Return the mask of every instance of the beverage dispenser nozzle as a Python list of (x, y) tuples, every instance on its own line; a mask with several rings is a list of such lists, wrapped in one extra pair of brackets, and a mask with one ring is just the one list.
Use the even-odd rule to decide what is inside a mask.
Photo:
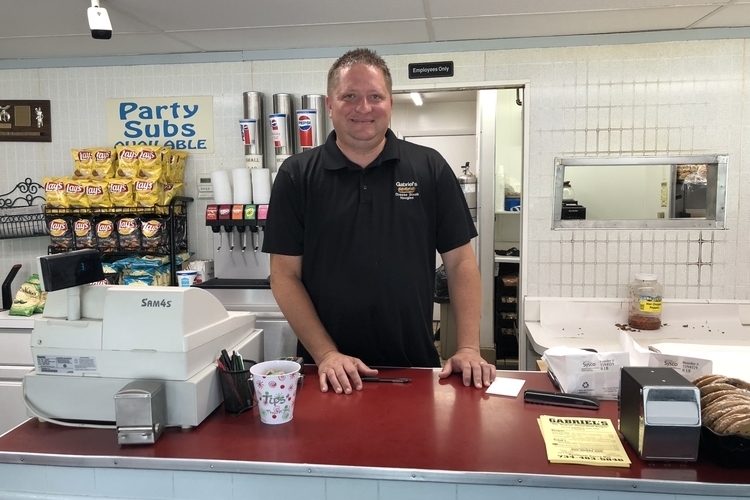
[(257, 252), (258, 248), (258, 226), (254, 226), (250, 228), (251, 232), (251, 236), (253, 249), (254, 252)]
[(229, 234), (230, 244), (230, 252), (232, 252), (234, 248), (234, 234), (233, 227), (229, 226), (226, 228)]

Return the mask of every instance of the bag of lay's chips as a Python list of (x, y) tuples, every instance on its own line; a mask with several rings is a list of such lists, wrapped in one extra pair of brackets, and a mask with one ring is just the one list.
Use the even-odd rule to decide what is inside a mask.
[(138, 179), (156, 181), (162, 180), (163, 172), (162, 147), (158, 146), (151, 146), (145, 145), (140, 147), (138, 154), (138, 164), (139, 168), (138, 173)]
[(117, 146), (116, 150), (117, 154), (117, 166), (115, 172), (115, 177), (122, 179), (133, 179), (137, 177), (138, 171), (138, 150), (136, 146)]
[(171, 183), (171, 182), (161, 184), (161, 198), (159, 204), (160, 206), (156, 212), (163, 213), (169, 213), (169, 205), (175, 196), (182, 196), (184, 193), (184, 184), (180, 182)]
[(73, 231), (75, 235), (75, 249), (96, 248), (96, 241), (95, 230), (93, 222), (90, 218), (81, 217), (74, 219), (73, 226)]
[(134, 183), (134, 187), (136, 206), (141, 207), (154, 207), (161, 201), (161, 184), (155, 181), (147, 180), (136, 180)]
[(158, 253), (168, 253), (167, 242), (167, 237), (168, 231), (166, 227), (167, 221), (163, 218), (141, 218), (141, 230), (142, 234), (141, 243), (141, 249), (144, 251)]
[(114, 176), (117, 156), (116, 149), (106, 148), (98, 148), (93, 150), (94, 162), (92, 172), (92, 178), (100, 181)]
[(107, 183), (111, 203), (113, 207), (135, 207), (135, 200), (133, 190), (133, 179), (116, 179), (109, 179)]
[(140, 219), (135, 216), (131, 216), (127, 215), (116, 219), (116, 228), (118, 235), (118, 249), (126, 251), (139, 250), (141, 245), (141, 228)]
[(47, 216), (46, 221), (50, 236), (51, 247), (60, 250), (72, 250), (74, 247), (73, 224), (73, 219), (69, 217), (53, 216)]
[(110, 208), (112, 205), (108, 188), (108, 183), (105, 181), (90, 180), (84, 185), (85, 193), (92, 208)]
[(115, 222), (113, 217), (107, 215), (98, 217), (95, 220), (95, 230), (97, 238), (97, 249), (101, 252), (107, 253), (116, 252), (118, 248), (118, 236), (115, 227)]
[(69, 205), (72, 208), (90, 208), (91, 205), (86, 195), (84, 185), (87, 181), (82, 179), (68, 178), (65, 183), (65, 190)]
[(57, 178), (49, 177), (42, 179), (42, 183), (45, 193), (46, 203), (47, 207), (56, 208), (68, 208), (69, 205), (65, 189), (65, 183), (68, 178), (62, 177)]
[(188, 153), (184, 151), (178, 151), (172, 150), (169, 155), (169, 159), (166, 165), (166, 169), (167, 171), (165, 177), (168, 182), (183, 182), (184, 178), (184, 174), (185, 164)]
[(93, 177), (94, 161), (94, 152), (90, 149), (72, 149), (71, 151), (75, 166), (73, 174), (73, 177), (77, 179), (89, 179)]

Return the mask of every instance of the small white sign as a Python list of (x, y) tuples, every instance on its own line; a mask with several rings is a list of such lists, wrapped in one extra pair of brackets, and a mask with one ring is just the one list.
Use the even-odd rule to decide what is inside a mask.
[(212, 96), (185, 96), (179, 97), (127, 98), (106, 99), (107, 128), (109, 144), (113, 146), (124, 145), (155, 145), (169, 147), (194, 153), (214, 153)]

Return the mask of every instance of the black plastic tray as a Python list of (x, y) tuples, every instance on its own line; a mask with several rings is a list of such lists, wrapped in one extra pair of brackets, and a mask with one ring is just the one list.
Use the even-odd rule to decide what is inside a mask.
[(716, 433), (707, 427), (703, 426), (701, 432), (699, 455), (701, 458), (705, 458), (723, 467), (730, 468), (750, 468), (750, 437), (745, 437), (737, 435), (721, 435)]

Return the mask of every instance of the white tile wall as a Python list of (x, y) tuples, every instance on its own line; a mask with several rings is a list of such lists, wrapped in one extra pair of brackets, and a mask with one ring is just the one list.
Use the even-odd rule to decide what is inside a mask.
[[(750, 54), (746, 54), (749, 40), (718, 40), (629, 45), (508, 50), (388, 56), (395, 86), (415, 84), (407, 78), (408, 62), (454, 60), (456, 76), (429, 82), (454, 84), (530, 79), (531, 89), (526, 99), (530, 110), (529, 177), (523, 203), (529, 215), (530, 248), (526, 250), (528, 294), (544, 296), (591, 296), (622, 297), (635, 271), (655, 271), (664, 285), (666, 298), (750, 299), (750, 162), (750, 148), (745, 137), (750, 137)], [(215, 154), (190, 156), (186, 171), (188, 195), (195, 195), (195, 174), (242, 165), (243, 149), (236, 139), (236, 124), (242, 113), (242, 91), (251, 90), (264, 92), (266, 110), (270, 110), (273, 93), (324, 93), (327, 72), (333, 58), (172, 65), (0, 70), (0, 96), (12, 99), (51, 99), (54, 142), (46, 145), (0, 142), (0, 194), (28, 176), (38, 181), (43, 175), (64, 175), (71, 169), (70, 148), (100, 145), (106, 141), (104, 99), (112, 97), (207, 95), (214, 96)], [(553, 160), (556, 156), (587, 155), (651, 155), (725, 153), (730, 155), (726, 231), (551, 231)], [(0, 240), (0, 275), (16, 262), (24, 264), (19, 280), (31, 273), (33, 256), (46, 252), (46, 238)], [(201, 258), (212, 257), (211, 234), (201, 225), (206, 202), (197, 200), (190, 208), (190, 248)]]

